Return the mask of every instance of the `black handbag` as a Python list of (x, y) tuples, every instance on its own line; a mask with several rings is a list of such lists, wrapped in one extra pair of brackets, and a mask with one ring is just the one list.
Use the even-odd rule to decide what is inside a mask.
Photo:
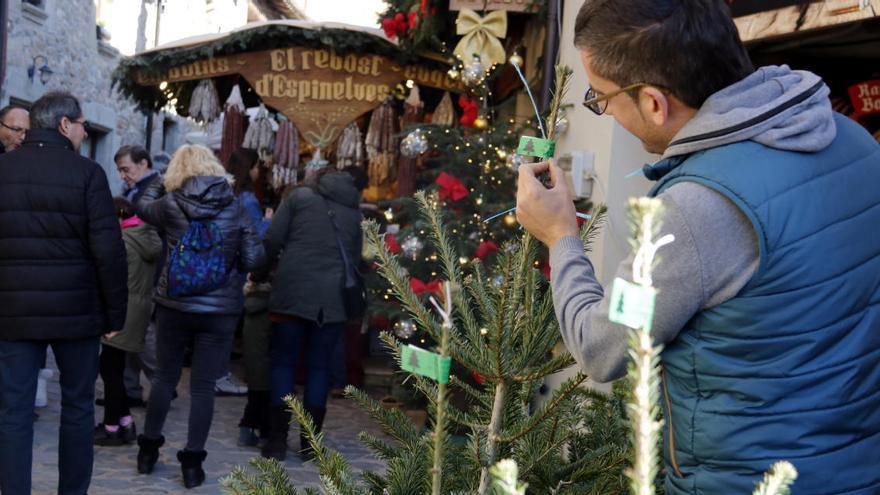
[[(338, 249), (344, 265), (344, 274), (342, 286), (342, 295), (347, 317), (349, 320), (362, 318), (366, 311), (366, 297), (364, 280), (362, 275), (355, 265), (352, 263), (343, 246), (339, 234), (339, 228), (335, 217), (335, 213), (327, 204), (327, 211), (334, 233)], [(322, 195), (325, 202), (332, 201)]]

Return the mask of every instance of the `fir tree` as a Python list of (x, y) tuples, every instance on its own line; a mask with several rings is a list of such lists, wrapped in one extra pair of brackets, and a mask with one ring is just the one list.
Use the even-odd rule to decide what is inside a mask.
[[(439, 256), (444, 276), (451, 284), (452, 327), (448, 340), (448, 353), (458, 365), (483, 375), (486, 384), (477, 388), (452, 375), (450, 389), (469, 398), (467, 408), (444, 405), (450, 425), (443, 436), (442, 493), (491, 493), (490, 467), (503, 457), (516, 460), (521, 477), (535, 493), (588, 493), (598, 484), (604, 486), (625, 484), (624, 471), (627, 464), (621, 457), (628, 444), (625, 428), (597, 428), (587, 432), (582, 429), (592, 420), (605, 422), (624, 411), (620, 399), (580, 388), (587, 377), (580, 373), (567, 381), (541, 406), (534, 401), (545, 378), (575, 363), (567, 352), (553, 353), (560, 337), (547, 282), (535, 266), (540, 250), (537, 242), (525, 234), (519, 242), (507, 244), (492, 268), (477, 263), (465, 277), (439, 211), (426, 194), (416, 194), (425, 221), (431, 226), (430, 238)], [(294, 415), (314, 447), (323, 489), (329, 493), (356, 493), (423, 494), (431, 490), (434, 433), (418, 431), (401, 411), (384, 409), (377, 401), (350, 386), (346, 393), (378, 421), (394, 442), (387, 442), (362, 433), (361, 438), (387, 465), (386, 473), (363, 473), (363, 482), (356, 481), (343, 457), (324, 446), (299, 402), (291, 400)], [(367, 238), (377, 252), (380, 273), (387, 279), (405, 309), (434, 342), (442, 342), (442, 321), (411, 291), (408, 276), (396, 257), (387, 251), (374, 223), (366, 224)], [(438, 384), (414, 374), (411, 381), (428, 401), (431, 418), (436, 418)], [(582, 236), (588, 246), (603, 216), (605, 208), (597, 208), (591, 221), (582, 228)], [(384, 334), (384, 339), (400, 365), (401, 345), (391, 334)], [(591, 434), (605, 435), (598, 451), (585, 451), (600, 443), (588, 441)], [(448, 433), (464, 431), (466, 442), (452, 442)], [(611, 409), (610, 414), (584, 415), (598, 406)]]

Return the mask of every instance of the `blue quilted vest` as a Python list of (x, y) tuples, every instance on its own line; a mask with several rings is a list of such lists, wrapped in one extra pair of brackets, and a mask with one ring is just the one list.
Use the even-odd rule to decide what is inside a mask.
[(681, 181), (694, 181), (719, 192), (735, 203), (752, 222), (760, 244), (760, 264), (752, 279), (735, 298), (696, 314), (662, 354), (666, 408), (665, 457), (667, 494), (748, 495), (774, 461), (789, 460), (800, 473), (791, 493), (796, 495), (829, 494), (866, 495), (880, 493), (880, 147), (863, 129), (845, 117), (835, 114), (839, 135), (829, 147), (815, 154), (775, 150), (748, 140), (657, 163), (649, 172), (662, 175), (651, 196)]

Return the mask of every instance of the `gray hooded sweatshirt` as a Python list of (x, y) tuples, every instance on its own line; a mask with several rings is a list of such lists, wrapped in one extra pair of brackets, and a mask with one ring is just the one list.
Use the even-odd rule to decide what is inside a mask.
[[(658, 251), (658, 262), (653, 272), (653, 283), (661, 295), (657, 298), (652, 332), (656, 345), (671, 342), (690, 319), (701, 310), (716, 306), (736, 296), (754, 274), (759, 262), (759, 250), (755, 231), (743, 212), (724, 196), (698, 183), (684, 182), (673, 185), (658, 196), (664, 204), (663, 222), (660, 235), (673, 234), (676, 240)], [(828, 146), (836, 135), (828, 88), (815, 73), (791, 70), (786, 66), (761, 68), (745, 79), (710, 96), (691, 121), (682, 128), (663, 155), (663, 159), (681, 158), (698, 151), (749, 140), (777, 149), (802, 152), (817, 152)], [(598, 282), (580, 239), (566, 236), (552, 245), (550, 258), (553, 299), (564, 342), (576, 360), (592, 379), (599, 382), (611, 381), (624, 375), (628, 358), (626, 327), (608, 321), (608, 296)], [(632, 282), (632, 253), (618, 267), (616, 276)], [(646, 165), (645, 174), (656, 181), (656, 170)]]

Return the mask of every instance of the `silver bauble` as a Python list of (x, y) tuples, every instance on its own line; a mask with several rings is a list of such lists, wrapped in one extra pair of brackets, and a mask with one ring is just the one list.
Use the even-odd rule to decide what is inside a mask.
[(416, 258), (421, 250), (424, 246), (423, 242), (416, 236), (408, 236), (401, 245), (401, 250), (405, 255), (414, 259)]
[(564, 113), (556, 120), (555, 131), (555, 135), (560, 136), (564, 135), (568, 130), (569, 126), (569, 122), (568, 118)]
[(399, 338), (405, 340), (411, 338), (414, 334), (416, 330), (416, 326), (412, 319), (404, 319), (396, 322), (393, 327), (394, 334)]
[(428, 149), (428, 141), (424, 132), (420, 129), (416, 129), (403, 138), (400, 145), (401, 154), (405, 157), (410, 158), (415, 158), (426, 152)]
[(518, 154), (513, 153), (507, 155), (506, 159), (506, 163), (507, 167), (511, 169), (512, 172), (517, 173), (520, 166), (529, 162), (527, 158), (523, 156)]
[(474, 57), (472, 61), (466, 64), (461, 72), (461, 78), (464, 83), (469, 86), (474, 86), (482, 82), (485, 76), (485, 70), (483, 65), (478, 57)]

